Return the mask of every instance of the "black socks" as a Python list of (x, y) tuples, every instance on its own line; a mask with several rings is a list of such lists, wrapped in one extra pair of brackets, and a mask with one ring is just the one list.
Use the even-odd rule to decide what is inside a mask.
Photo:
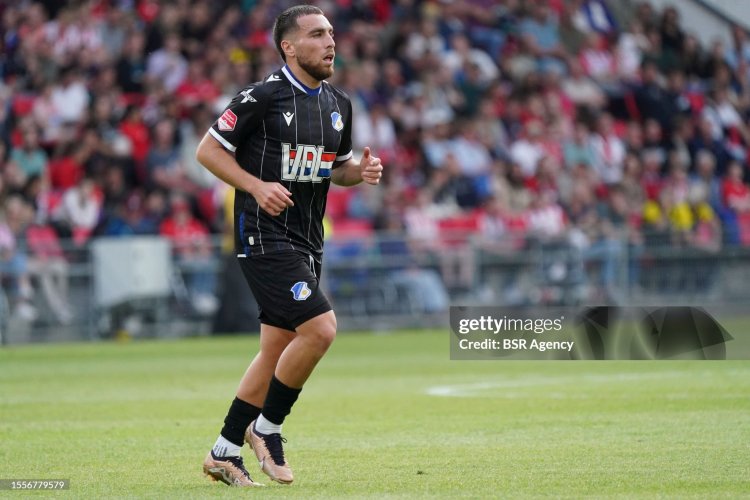
[(302, 389), (297, 389), (289, 387), (278, 380), (274, 375), (271, 379), (267, 396), (262, 411), (264, 417), (270, 422), (277, 425), (281, 425), (286, 417), (290, 412)]
[(242, 447), (244, 443), (244, 433), (250, 423), (260, 415), (261, 409), (236, 397), (232, 403), (225, 419), (221, 434), (224, 438), (238, 446)]

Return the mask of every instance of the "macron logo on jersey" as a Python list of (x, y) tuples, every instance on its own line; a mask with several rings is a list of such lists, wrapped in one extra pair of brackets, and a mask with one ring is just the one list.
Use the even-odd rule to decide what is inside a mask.
[(319, 146), (299, 144), (296, 149), (292, 149), (290, 143), (282, 143), (282, 180), (287, 181), (310, 182), (320, 182), (326, 178), (330, 178), (333, 165), (336, 157), (336, 153), (332, 153), (324, 152), (323, 146)]
[(217, 121), (217, 124), (220, 131), (231, 131), (235, 128), (237, 120), (237, 116), (228, 108), (219, 118)]

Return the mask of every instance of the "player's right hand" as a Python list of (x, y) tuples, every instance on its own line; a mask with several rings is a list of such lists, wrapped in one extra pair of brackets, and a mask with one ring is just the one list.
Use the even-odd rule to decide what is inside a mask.
[(288, 207), (295, 206), (290, 197), (292, 193), (279, 183), (275, 182), (264, 182), (259, 183), (251, 194), (255, 198), (261, 209), (273, 216), (278, 216)]

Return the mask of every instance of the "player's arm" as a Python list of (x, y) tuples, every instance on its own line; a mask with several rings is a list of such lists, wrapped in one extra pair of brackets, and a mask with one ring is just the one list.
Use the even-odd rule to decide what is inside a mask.
[(290, 198), (291, 193), (279, 183), (265, 182), (241, 167), (234, 156), (238, 144), (242, 143), (261, 126), (270, 101), (268, 93), (261, 86), (253, 85), (244, 89), (231, 101), (222, 114), (212, 125), (197, 148), (196, 157), (199, 162), (217, 177), (235, 188), (248, 193), (255, 198), (261, 208), (272, 216), (276, 216), (294, 203)]
[(198, 161), (218, 178), (237, 189), (247, 192), (254, 197), (262, 209), (272, 215), (277, 216), (288, 207), (293, 206), (290, 192), (279, 183), (263, 181), (241, 168), (231, 153), (214, 137), (208, 132), (200, 142), (196, 152), (196, 157)]
[(352, 186), (364, 182), (373, 185), (379, 184), (383, 168), (380, 158), (371, 155), (370, 148), (365, 147), (363, 156), (359, 162), (351, 158), (338, 165), (332, 170), (331, 177), (331, 181), (335, 184), (343, 186)]

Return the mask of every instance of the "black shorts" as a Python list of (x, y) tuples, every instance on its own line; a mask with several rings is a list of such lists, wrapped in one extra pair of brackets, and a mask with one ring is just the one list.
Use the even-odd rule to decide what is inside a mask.
[(319, 287), (321, 264), (310, 255), (299, 251), (280, 252), (238, 258), (242, 270), (259, 306), (259, 318), (261, 323), (293, 331), (300, 325), (309, 320), (332, 309), (328, 299)]

